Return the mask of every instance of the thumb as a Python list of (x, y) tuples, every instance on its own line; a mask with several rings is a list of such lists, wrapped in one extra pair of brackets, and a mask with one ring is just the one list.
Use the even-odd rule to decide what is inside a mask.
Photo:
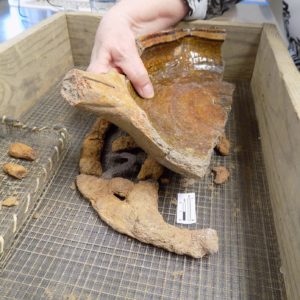
[(87, 72), (96, 73), (100, 74), (101, 73), (107, 73), (109, 70), (109, 66), (106, 64), (94, 62), (91, 62), (87, 69)]
[(140, 96), (144, 98), (152, 98), (154, 95), (154, 90), (147, 71), (140, 57), (136, 48), (132, 52), (130, 56), (124, 56), (122, 60), (118, 62), (118, 65), (127, 76)]
[(109, 71), (110, 67), (110, 57), (108, 52), (103, 50), (98, 51), (98, 49), (93, 49), (93, 50), (90, 63), (87, 69), (88, 72), (97, 73), (106, 73)]

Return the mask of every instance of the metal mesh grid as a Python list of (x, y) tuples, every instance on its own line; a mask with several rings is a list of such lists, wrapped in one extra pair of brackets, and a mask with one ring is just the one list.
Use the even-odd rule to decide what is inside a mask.
[[(8, 119), (7, 117), (3, 116), (0, 121), (0, 159), (1, 165), (8, 162), (17, 163), (24, 166), (28, 171), (28, 176), (21, 180), (16, 179), (9, 176), (1, 169), (0, 174), (0, 201), (12, 196), (17, 198), (19, 202), (18, 206), (8, 208), (2, 207), (0, 202), (0, 255), (3, 255), (4, 251), (8, 250), (13, 241), (14, 237), (25, 220), (30, 214), (34, 206), (45, 186), (48, 180), (52, 175), (64, 155), (67, 144), (67, 133), (65, 129), (61, 128), (54, 129), (48, 128), (32, 128), (15, 120)], [(31, 162), (13, 158), (8, 155), (9, 145), (16, 142), (21, 142), (32, 146), (38, 153), (38, 158)]]
[(202, 259), (195, 259), (170, 253), (152, 246), (146, 245), (115, 232), (100, 220), (87, 201), (83, 199), (73, 186), (74, 180), (78, 172), (78, 162), (82, 138), (94, 121), (91, 116), (76, 110), (64, 103), (59, 94), (59, 86), (46, 98), (24, 117), (28, 120), (33, 121), (38, 125), (62, 123), (67, 127), (72, 136), (72, 144), (56, 177), (43, 196), (39, 210), (40, 218), (31, 220), (24, 228), (15, 244), (14, 250), (3, 263), (3, 268), (0, 279), (0, 293), (2, 299), (207, 299), (285, 299), (285, 294), (282, 277), (279, 271), (280, 264), (279, 255), (264, 167), (251, 93), (247, 82), (239, 82), (236, 86), (233, 108), (227, 127), (227, 134), (231, 142), (233, 151), (229, 157), (212, 156), (212, 165), (224, 165), (232, 172), (229, 182), (219, 187), (212, 185), (212, 174), (186, 188), (179, 175), (173, 175), (170, 184), (160, 188), (159, 209), (167, 222), (175, 225), (176, 207), (173, 200), (179, 192), (196, 192), (197, 224), (188, 226), (192, 228), (210, 227), (217, 229), (219, 236), (219, 253)]

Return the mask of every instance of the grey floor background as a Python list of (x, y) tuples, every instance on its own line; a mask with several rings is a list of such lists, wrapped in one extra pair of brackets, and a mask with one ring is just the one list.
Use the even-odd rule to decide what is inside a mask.
[(280, 268), (280, 261), (261, 149), (255, 114), (248, 83), (239, 82), (236, 89), (233, 108), (226, 130), (233, 149), (232, 154), (228, 157), (213, 156), (212, 165), (224, 165), (231, 171), (231, 178), (227, 184), (217, 187), (212, 184), (212, 177), (209, 173), (204, 179), (186, 187), (179, 175), (173, 175), (170, 184), (160, 189), (159, 209), (167, 222), (175, 225), (176, 215), (176, 207), (173, 201), (178, 192), (196, 192), (197, 224), (189, 227), (194, 228), (212, 227), (218, 231), (220, 243), (219, 253), (199, 260), (183, 256), (179, 256), (154, 247), (146, 245), (115, 232), (100, 220), (87, 201), (83, 199), (73, 186), (74, 180), (78, 172), (78, 163), (80, 148), (84, 135), (93, 123), (93, 117), (68, 106), (59, 96), (59, 86), (48, 96), (23, 117), (24, 121), (33, 123), (38, 126), (61, 124), (67, 127), (71, 135), (71, 146), (54, 180), (47, 188), (40, 202), (38, 219), (30, 219), (18, 237), (11, 251), (1, 265), (0, 290), (1, 299), (185, 299), (286, 299)]

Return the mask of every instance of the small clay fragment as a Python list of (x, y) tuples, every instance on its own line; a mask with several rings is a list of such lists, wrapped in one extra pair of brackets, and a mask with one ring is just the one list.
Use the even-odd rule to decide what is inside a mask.
[(41, 214), (39, 212), (35, 212), (33, 215), (33, 219), (37, 219), (40, 218)]
[(184, 271), (176, 271), (172, 273), (173, 277), (176, 277), (174, 278), (179, 277), (183, 277), (184, 273)]
[(164, 167), (151, 157), (148, 156), (144, 162), (137, 177), (139, 181), (140, 180), (151, 179), (158, 180), (163, 173), (164, 169)]
[(119, 232), (125, 234), (142, 242), (154, 245), (175, 253), (182, 255), (188, 255), (197, 258), (203, 257), (204, 255), (218, 252), (218, 237), (216, 231), (209, 228), (205, 229), (193, 230), (176, 227), (165, 222), (158, 210), (158, 183), (146, 181), (141, 181), (136, 184), (126, 179), (120, 178), (114, 178), (109, 180), (81, 174), (77, 178), (76, 182), (79, 190), (90, 202), (101, 218), (105, 222), (114, 229)]
[(131, 136), (120, 136), (112, 142), (112, 152), (127, 151), (135, 149), (139, 147)]
[(216, 166), (218, 167), (214, 167), (212, 170), (214, 173), (215, 174), (214, 183), (219, 185), (225, 183), (228, 179), (230, 175), (230, 174), (226, 167), (222, 166)]
[(4, 172), (13, 177), (18, 178), (16, 179), (21, 179), (27, 176), (28, 172), (26, 168), (21, 165), (13, 163), (7, 163), (3, 165), (3, 168)]
[(181, 178), (180, 183), (182, 187), (186, 188), (194, 185), (196, 181), (194, 178), (190, 178), (184, 177), (185, 178)]
[(215, 147), (220, 154), (224, 156), (225, 156), (229, 155), (230, 151), (230, 141), (224, 136), (226, 135), (224, 135), (220, 137), (219, 142), (216, 146), (217, 147)]
[(170, 202), (172, 205), (177, 206), (177, 199), (174, 197), (173, 197)]
[(161, 178), (160, 179), (160, 183), (164, 185), (166, 185), (170, 183), (170, 179), (165, 177)]
[(8, 154), (13, 157), (18, 158), (24, 159), (26, 160), (33, 161), (37, 158), (37, 154), (35, 150), (31, 147), (25, 144), (21, 143), (14, 143), (9, 146), (9, 150)]
[(101, 176), (102, 172), (101, 159), (101, 153), (103, 148), (105, 135), (111, 125), (108, 121), (98, 118), (92, 127), (89, 133), (86, 135), (82, 146), (80, 160), (79, 164), (80, 168), (80, 173), (90, 175)]
[(75, 190), (76, 189), (76, 185), (75, 182), (72, 182), (70, 186), (69, 186), (71, 190)]
[(8, 207), (17, 206), (19, 203), (16, 197), (10, 197), (6, 198), (6, 199), (2, 201), (2, 206)]

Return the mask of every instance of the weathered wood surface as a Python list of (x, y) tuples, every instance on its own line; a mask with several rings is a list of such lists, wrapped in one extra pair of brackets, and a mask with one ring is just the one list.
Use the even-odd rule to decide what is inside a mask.
[(66, 15), (71, 46), (74, 62), (75, 65), (80, 66), (88, 66), (95, 38), (96, 30), (101, 19), (99, 15), (91, 13), (67, 13)]
[(27, 110), (47, 92), (53, 85), (57, 83), (66, 72), (73, 64), (67, 28), (66, 17), (63, 13), (55, 15), (35, 26), (11, 40), (0, 45), (0, 107), (1, 115), (9, 115), (14, 117), (18, 117)]
[(282, 271), (284, 276), (288, 299), (300, 299), (300, 182), (300, 75), (293, 63), (274, 25), (265, 25), (263, 31), (252, 80), (251, 82), (259, 125), (264, 156), (272, 204), (282, 263)]

